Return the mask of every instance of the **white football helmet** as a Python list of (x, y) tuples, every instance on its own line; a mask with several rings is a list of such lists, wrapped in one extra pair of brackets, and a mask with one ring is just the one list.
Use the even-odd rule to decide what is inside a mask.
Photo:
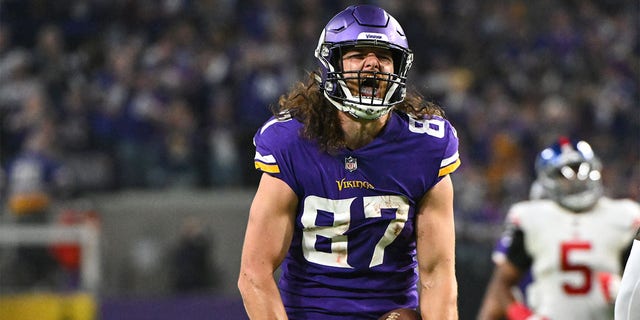
[(543, 186), (545, 195), (554, 200), (562, 206), (577, 212), (586, 210), (594, 206), (603, 193), (601, 178), (601, 163), (594, 153), (590, 145), (584, 141), (573, 141), (563, 137), (557, 142), (543, 150), (538, 156), (535, 167), (538, 178), (537, 181)]

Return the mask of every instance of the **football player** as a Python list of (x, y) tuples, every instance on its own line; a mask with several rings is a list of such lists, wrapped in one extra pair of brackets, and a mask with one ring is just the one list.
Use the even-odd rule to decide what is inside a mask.
[[(320, 64), (319, 72), (312, 73), (307, 83), (298, 83), (291, 92), (281, 98), (272, 118), (255, 134), (255, 167), (263, 173), (250, 210), (243, 249), (238, 284), (247, 313), (251, 319), (377, 319), (391, 310), (404, 308), (419, 309), (424, 319), (457, 319), (457, 285), (455, 273), (455, 232), (453, 214), (453, 189), (450, 174), (459, 166), (458, 141), (454, 128), (444, 117), (441, 108), (406, 90), (406, 77), (413, 58), (405, 33), (399, 23), (383, 9), (369, 5), (349, 6), (332, 18), (322, 31), (315, 54)], [(274, 273), (279, 267), (281, 271), (278, 284), (274, 281)]]
[[(601, 163), (587, 142), (560, 138), (557, 142), (542, 151), (536, 161), (537, 182), (543, 187), (546, 199), (536, 199), (513, 204), (506, 218), (506, 228), (500, 242), (504, 247), (504, 261), (497, 263), (478, 318), (483, 319), (550, 319), (612, 319), (612, 307), (616, 297), (617, 282), (629, 250), (634, 233), (640, 222), (640, 204), (628, 199), (612, 199), (604, 196), (601, 181)], [(522, 299), (514, 289), (530, 270), (532, 279), (526, 287), (526, 299)]]
[[(497, 268), (494, 268), (492, 275), (487, 286), (486, 292), (478, 314), (478, 319), (502, 319), (504, 315), (504, 309), (500, 304), (498, 297), (500, 290), (501, 283), (497, 276)], [(494, 247), (491, 257), (494, 264), (499, 265), (503, 263), (507, 260), (507, 253), (510, 243), (506, 238), (499, 238)], [(527, 285), (531, 283), (531, 272), (528, 270), (522, 277), (517, 286), (511, 288), (513, 295), (520, 301), (524, 301), (526, 292)], [(531, 185), (529, 195), (529, 200), (536, 200), (545, 198), (544, 189), (539, 181), (535, 180)]]

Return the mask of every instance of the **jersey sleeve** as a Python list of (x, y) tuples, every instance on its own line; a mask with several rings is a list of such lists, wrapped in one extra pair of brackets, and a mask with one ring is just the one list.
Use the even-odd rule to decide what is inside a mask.
[(290, 155), (292, 154), (288, 149), (291, 138), (292, 132), (298, 132), (290, 128), (293, 124), (291, 119), (284, 119), (270, 118), (256, 133), (253, 140), (256, 150), (254, 157), (254, 167), (258, 170), (280, 179), (287, 183), (296, 192), (295, 176), (292, 169)]
[(444, 131), (447, 136), (447, 143), (444, 149), (443, 159), (440, 164), (440, 167), (438, 173), (438, 179), (441, 179), (445, 176), (455, 171), (459, 167), (461, 163), (458, 150), (459, 143), (456, 130), (449, 122), (445, 122), (447, 123), (447, 130)]
[(499, 241), (499, 246), (495, 249), (499, 249), (499, 251), (494, 252), (494, 255), (501, 252), (505, 259), (509, 261), (522, 270), (528, 270), (531, 266), (533, 260), (527, 251), (525, 245), (525, 233), (520, 226), (520, 220), (517, 211), (512, 210), (508, 214), (505, 223), (505, 229)]

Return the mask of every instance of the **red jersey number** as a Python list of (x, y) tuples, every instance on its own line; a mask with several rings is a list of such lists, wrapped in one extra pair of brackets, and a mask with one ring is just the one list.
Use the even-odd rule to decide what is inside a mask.
[(587, 265), (578, 263), (573, 263), (571, 257), (572, 253), (579, 251), (587, 251), (591, 250), (591, 243), (583, 241), (570, 241), (561, 243), (561, 267), (564, 272), (577, 272), (583, 276), (583, 282), (576, 284), (566, 282), (562, 284), (563, 290), (569, 295), (583, 295), (588, 293), (591, 289), (593, 272)]

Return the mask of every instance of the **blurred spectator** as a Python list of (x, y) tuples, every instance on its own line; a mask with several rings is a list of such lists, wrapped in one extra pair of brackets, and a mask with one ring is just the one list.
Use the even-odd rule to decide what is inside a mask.
[(62, 92), (61, 111), (59, 123), (59, 145), (64, 152), (72, 154), (82, 153), (95, 148), (92, 144), (92, 136), (93, 134), (90, 122), (90, 107), (88, 99), (87, 87), (85, 83), (78, 81), (69, 85), (68, 90)]
[(56, 125), (53, 111), (47, 95), (37, 87), (29, 87), (28, 93), (16, 100), (15, 107), (6, 115), (6, 125), (4, 128), (8, 134), (8, 140), (9, 144), (15, 147), (15, 150), (10, 150), (9, 154), (13, 155), (22, 149), (26, 149), (27, 140), (27, 136), (47, 123), (50, 127)]
[(156, 76), (149, 69), (135, 74), (131, 94), (120, 107), (120, 113), (118, 119), (118, 138), (115, 146), (116, 155), (119, 166), (119, 178), (123, 187), (134, 188), (148, 188), (159, 187), (163, 181), (163, 173), (161, 167), (161, 155), (163, 143), (163, 137), (162, 124), (166, 115), (166, 102)]
[[(254, 185), (258, 176), (252, 165), (252, 136), (269, 114), (268, 108), (292, 85), (292, 81), (316, 66), (308, 52), (317, 45), (316, 25), (346, 5), (346, 1), (288, 0), (254, 1), (213, 0), (199, 1), (74, 1), (65, 6), (34, 0), (0, 0), (0, 161), (4, 165), (24, 147), (26, 134), (41, 113), (60, 127), (63, 156), (87, 151), (112, 169), (113, 183), (105, 183), (96, 178), (94, 187), (87, 186), (86, 190), (196, 186), (218, 188)], [(533, 182), (530, 159), (535, 152), (558, 135), (579, 135), (592, 142), (608, 165), (603, 178), (610, 180), (610, 196), (640, 198), (638, 179), (640, 114), (637, 61), (640, 57), (640, 41), (636, 5), (631, 1), (465, 1), (420, 0), (398, 1), (375, 1), (403, 20), (414, 52), (425, 59), (417, 60), (409, 76), (418, 79), (418, 90), (444, 107), (466, 149), (460, 178), (471, 185), (463, 188), (473, 193), (458, 209), (461, 217), (471, 217), (480, 223), (495, 223), (493, 215), (510, 203), (526, 198), (525, 186)], [(76, 170), (92, 171), (88, 164)], [(186, 107), (175, 107), (176, 100)]]
[[(70, 191), (72, 179), (70, 173), (59, 160), (53, 143), (55, 139), (55, 126), (45, 118), (42, 122), (32, 128), (27, 137), (23, 149), (15, 158), (10, 161), (6, 170), (7, 176), (8, 209), (15, 223), (24, 224), (45, 224), (51, 221), (55, 202), (65, 197)], [(12, 269), (15, 276), (11, 279), (19, 286), (32, 286), (53, 285), (55, 273), (57, 266), (50, 253), (45, 246), (36, 246), (25, 245), (17, 247)]]
[(47, 214), (56, 199), (68, 195), (71, 190), (72, 182), (71, 172), (60, 162), (53, 142), (56, 138), (55, 125), (50, 121), (45, 119), (42, 123), (32, 128), (27, 137), (23, 149), (14, 159), (10, 160), (7, 169), (8, 202), (10, 212), (14, 215), (18, 222), (44, 222), (49, 218)]
[(166, 115), (163, 131), (165, 135), (163, 148), (164, 154), (164, 167), (162, 171), (166, 174), (165, 185), (169, 187), (182, 187), (191, 188), (196, 186), (198, 181), (198, 174), (196, 164), (197, 151), (196, 124), (196, 120), (190, 106), (185, 99), (179, 98), (173, 98), (167, 107)]
[[(112, 157), (118, 172), (122, 172), (125, 165), (117, 155), (116, 148), (124, 131), (121, 127), (121, 119), (125, 103), (129, 98), (136, 74), (134, 69), (136, 58), (140, 50), (140, 43), (137, 38), (132, 37), (125, 40), (115, 40), (107, 42), (108, 48), (104, 53), (104, 64), (96, 68), (91, 76), (89, 92), (94, 104), (89, 112), (90, 116), (90, 125), (92, 129), (94, 147), (107, 153)], [(120, 181), (121, 174), (117, 174), (116, 185), (122, 187), (125, 183)]]
[(178, 242), (171, 254), (171, 261), (170, 278), (172, 290), (177, 293), (193, 293), (202, 292), (206, 290), (211, 290), (217, 281), (215, 267), (211, 260), (212, 250), (212, 244), (201, 221), (195, 217), (187, 217), (183, 223), (180, 233)]
[(41, 28), (38, 32), (35, 47), (33, 53), (33, 62), (34, 72), (39, 75), (45, 89), (48, 97), (56, 107), (60, 105), (63, 99), (63, 95), (67, 89), (67, 81), (70, 77), (72, 69), (68, 64), (72, 57), (71, 55), (65, 52), (65, 40), (59, 27), (55, 25), (48, 25)]
[(210, 126), (208, 130), (209, 166), (210, 182), (212, 186), (221, 187), (239, 186), (242, 182), (242, 167), (237, 138), (237, 124), (233, 118), (232, 102), (228, 92), (221, 91), (212, 98), (210, 109)]

